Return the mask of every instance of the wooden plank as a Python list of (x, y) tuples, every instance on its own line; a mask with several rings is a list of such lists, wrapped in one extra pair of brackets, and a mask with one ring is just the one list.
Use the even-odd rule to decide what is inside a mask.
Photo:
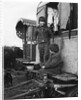
[(19, 84), (18, 84), (15, 86), (9, 88), (5, 88), (5, 90), (3, 91), (13, 89), (25, 84), (27, 84), (33, 81), (31, 80), (23, 82)]
[(70, 73), (64, 73), (57, 75), (55, 75), (51, 76), (60, 80), (68, 81), (73, 80), (78, 80), (78, 77), (77, 76)]
[(62, 88), (69, 87), (76, 86), (76, 84), (54, 84), (54, 88)]
[(35, 89), (30, 90), (24, 93), (19, 94), (10, 98), (11, 99), (16, 99), (16, 98), (24, 96), (34, 92), (35, 90), (35, 92), (39, 91), (39, 88), (35, 88)]
[[(78, 29), (74, 29), (72, 30), (71, 31), (71, 37), (78, 36)], [(65, 37), (69, 38), (69, 30), (65, 31), (61, 31), (62, 35), (62, 37), (67, 38)], [(60, 36), (61, 35), (56, 35), (55, 38), (59, 38)]]

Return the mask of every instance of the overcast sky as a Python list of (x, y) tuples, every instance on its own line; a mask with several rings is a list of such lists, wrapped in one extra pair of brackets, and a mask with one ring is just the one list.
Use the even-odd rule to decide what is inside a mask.
[(36, 2), (38, 1), (34, 2), (36, 1), (32, 2), (28, 2), (27, 0), (13, 0), (15, 1), (11, 0), (5, 0), (4, 3), (4, 45), (13, 46), (17, 46), (22, 47), (22, 40), (17, 37), (15, 28), (16, 24), (20, 18), (24, 18), (29, 19), (36, 20), (36, 12), (37, 6), (39, 2), (40, 1)]

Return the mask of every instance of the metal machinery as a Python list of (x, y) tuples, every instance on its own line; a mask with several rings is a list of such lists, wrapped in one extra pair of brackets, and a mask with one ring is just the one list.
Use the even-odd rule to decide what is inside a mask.
[[(22, 39), (22, 44), (23, 44), (23, 58), (28, 60), (29, 59), (29, 60), (35, 60), (35, 57), (33, 57), (33, 55), (32, 55), (32, 46), (33, 46), (33, 40), (34, 40), (34, 37), (33, 35), (36, 27), (36, 21), (32, 20), (23, 19), (22, 17), (18, 22), (16, 26), (16, 32), (18, 37)], [(29, 51), (28, 49), (30, 49)], [(30, 47), (29, 47), (30, 46)], [(35, 48), (34, 48), (35, 49)], [(34, 51), (35, 51), (35, 50)]]
[[(31, 70), (27, 69), (27, 74), (26, 74), (28, 78), (37, 84), (37, 85), (36, 89), (32, 90), (29, 92), (22, 95), (23, 96), (31, 95), (31, 98), (40, 98), (65, 97), (77, 97), (78, 95), (78, 69), (77, 62), (78, 64), (77, 57), (77, 47), (77, 41), (78, 37), (77, 32), (78, 34), (78, 28), (77, 24), (78, 14), (77, 15), (78, 9), (78, 4), (76, 3), (68, 3), (50, 2), (46, 2), (44, 3), (40, 2), (37, 8), (37, 25), (40, 23), (38, 21), (40, 16), (44, 16), (46, 19), (46, 24), (49, 28), (51, 24), (54, 24), (54, 28), (53, 31), (55, 36), (54, 37), (54, 42), (58, 44), (60, 48), (62, 56), (63, 62), (64, 60), (64, 65), (62, 69), (62, 73), (60, 74), (54, 74), (47, 72), (40, 68), (38, 63), (32, 62), (36, 60), (37, 55), (36, 46), (33, 45), (33, 39), (34, 31), (36, 26), (36, 22), (24, 19), (22, 19), (18, 22), (16, 26), (16, 30), (17, 36), (21, 38), (23, 42), (23, 59), (16, 59), (20, 61), (28, 67), (34, 66), (33, 67)], [(28, 46), (27, 48), (28, 43), (31, 45), (28, 47), (32, 49), (27, 50)], [(49, 13), (52, 11), (55, 13), (53, 14)], [(28, 57), (27, 53), (30, 54)], [(33, 91), (32, 93), (30, 92)], [(29, 28), (29, 32), (28, 30)], [(34, 54), (34, 58), (33, 56)], [(51, 8), (51, 11), (50, 10)], [(28, 53), (29, 52), (31, 53)], [(17, 99), (17, 96), (16, 97)]]

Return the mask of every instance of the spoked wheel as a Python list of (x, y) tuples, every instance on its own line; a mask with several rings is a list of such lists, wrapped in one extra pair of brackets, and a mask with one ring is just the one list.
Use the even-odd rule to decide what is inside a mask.
[(78, 97), (78, 87), (76, 87), (70, 91), (67, 95), (67, 97)]

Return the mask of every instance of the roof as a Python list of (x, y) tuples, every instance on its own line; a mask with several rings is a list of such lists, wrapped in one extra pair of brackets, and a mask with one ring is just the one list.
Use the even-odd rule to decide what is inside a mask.
[(60, 2), (40, 2), (38, 5), (37, 9), (37, 13), (36, 13), (38, 16), (38, 12), (39, 13), (46, 8), (44, 8), (46, 5), (50, 7), (58, 9), (57, 8), (57, 4)]
[(37, 8), (39, 8), (49, 3), (47, 2), (41, 2), (39, 3)]
[(40, 8), (44, 6), (49, 4), (49, 6), (53, 6), (52, 5), (54, 6), (58, 4), (60, 2), (41, 2), (39, 3), (37, 8)]
[(24, 34), (27, 30), (27, 27), (30, 26), (36, 26), (36, 21), (35, 20), (31, 20), (22, 18), (17, 22), (15, 29), (16, 29), (16, 33), (19, 38), (23, 39), (24, 38)]
[[(23, 21), (21, 22), (25, 25), (36, 26), (36, 21), (34, 20), (27, 19), (21, 18), (18, 22)], [(19, 23), (17, 23), (17, 24), (18, 24)]]

